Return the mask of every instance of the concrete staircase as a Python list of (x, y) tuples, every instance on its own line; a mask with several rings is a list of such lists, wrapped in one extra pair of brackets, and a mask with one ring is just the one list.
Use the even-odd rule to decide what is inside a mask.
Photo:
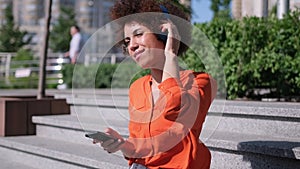
[[(5, 162), (0, 164), (0, 168), (34, 168), (38, 169), (59, 168), (127, 168), (127, 162), (120, 153), (113, 154), (109, 154), (104, 151), (97, 145), (92, 144), (91, 140), (84, 137), (85, 133), (90, 131), (101, 130), (107, 127), (111, 127), (119, 131), (124, 137), (128, 137), (128, 132), (127, 128), (128, 118), (127, 107), (128, 103), (127, 96), (127, 90), (76, 90), (56, 93), (54, 97), (61, 98), (66, 98), (71, 107), (71, 115), (43, 116), (34, 116), (32, 119), (37, 126), (37, 134), (34, 136), (28, 136), (8, 137), (0, 138), (0, 160)], [(293, 169), (300, 168), (300, 103), (276, 103), (235, 101), (215, 100), (209, 111), (201, 138), (204, 143), (210, 148), (212, 155), (212, 163), (211, 168), (215, 169), (224, 168), (237, 169), (242, 168), (263, 169), (267, 168), (274, 169)]]

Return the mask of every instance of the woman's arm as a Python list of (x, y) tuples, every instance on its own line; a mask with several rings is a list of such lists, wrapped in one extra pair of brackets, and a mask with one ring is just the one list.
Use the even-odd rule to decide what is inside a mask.
[(179, 83), (179, 70), (177, 54), (179, 49), (180, 43), (180, 37), (177, 28), (171, 21), (172, 20), (167, 20), (166, 23), (165, 23), (161, 25), (162, 31), (163, 32), (167, 31), (168, 33), (167, 39), (165, 47), (165, 64), (163, 70), (162, 81), (163, 81), (169, 78), (175, 78)]

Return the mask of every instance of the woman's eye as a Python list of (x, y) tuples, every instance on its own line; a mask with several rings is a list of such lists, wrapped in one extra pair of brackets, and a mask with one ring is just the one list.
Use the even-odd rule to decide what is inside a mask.
[(129, 40), (125, 40), (123, 44), (125, 47), (128, 47), (129, 43)]
[(134, 36), (138, 36), (138, 37), (143, 35), (143, 33), (138, 33)]

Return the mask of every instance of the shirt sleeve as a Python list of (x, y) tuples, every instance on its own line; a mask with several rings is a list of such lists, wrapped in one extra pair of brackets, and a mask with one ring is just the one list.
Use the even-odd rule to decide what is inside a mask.
[[(176, 79), (172, 78), (167, 79), (158, 86), (161, 91), (163, 99), (159, 100), (162, 102), (165, 102), (165, 106), (163, 105), (156, 107), (161, 114), (158, 118), (152, 121), (151, 128), (151, 136), (154, 137), (153, 140), (154, 148), (155, 148), (154, 152), (165, 152), (176, 145), (186, 137), (188, 136), (190, 131), (193, 130), (201, 131), (207, 112), (212, 100), (214, 91), (214, 86), (212, 89), (212, 83), (215, 83), (213, 79), (207, 74), (196, 74), (190, 82), (190, 84), (184, 84), (183, 88), (181, 83), (178, 83)], [(166, 141), (171, 144), (165, 144)]]
[(78, 35), (74, 37), (74, 50), (75, 52), (79, 52), (80, 50), (80, 45), (81, 37), (78, 33)]
[(73, 57), (77, 57), (75, 56), (80, 52), (80, 48), (81, 36), (80, 34), (75, 34), (77, 35), (74, 35), (70, 43), (70, 54), (71, 58)]
[[(205, 73), (198, 73), (194, 75), (193, 80), (189, 81), (182, 87), (181, 82), (177, 82), (177, 80), (173, 78), (167, 79), (160, 84), (159, 87), (164, 98), (165, 98), (166, 106), (162, 109), (164, 117), (168, 120), (172, 121), (176, 121), (180, 122), (180, 118), (185, 115), (187, 118), (191, 118), (195, 117), (196, 121), (200, 121), (203, 122), (204, 120), (199, 119), (198, 114), (204, 113), (206, 115), (210, 105), (214, 98), (216, 94), (217, 86), (216, 81), (212, 77)], [(189, 120), (185, 122), (190, 122), (190, 120)]]

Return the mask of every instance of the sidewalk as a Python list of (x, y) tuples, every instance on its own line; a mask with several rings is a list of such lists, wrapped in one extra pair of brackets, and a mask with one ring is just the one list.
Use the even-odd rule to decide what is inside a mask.
[[(125, 95), (125, 97), (128, 93), (128, 89), (67, 89), (63, 90), (53, 89), (46, 89), (46, 95), (49, 96), (53, 96), (56, 94), (79, 94), (87, 94), (91, 95), (95, 94), (99, 94), (112, 95), (110, 94)], [(0, 97), (4, 97), (27, 96), (36, 96), (38, 92), (38, 89), (0, 89)]]

